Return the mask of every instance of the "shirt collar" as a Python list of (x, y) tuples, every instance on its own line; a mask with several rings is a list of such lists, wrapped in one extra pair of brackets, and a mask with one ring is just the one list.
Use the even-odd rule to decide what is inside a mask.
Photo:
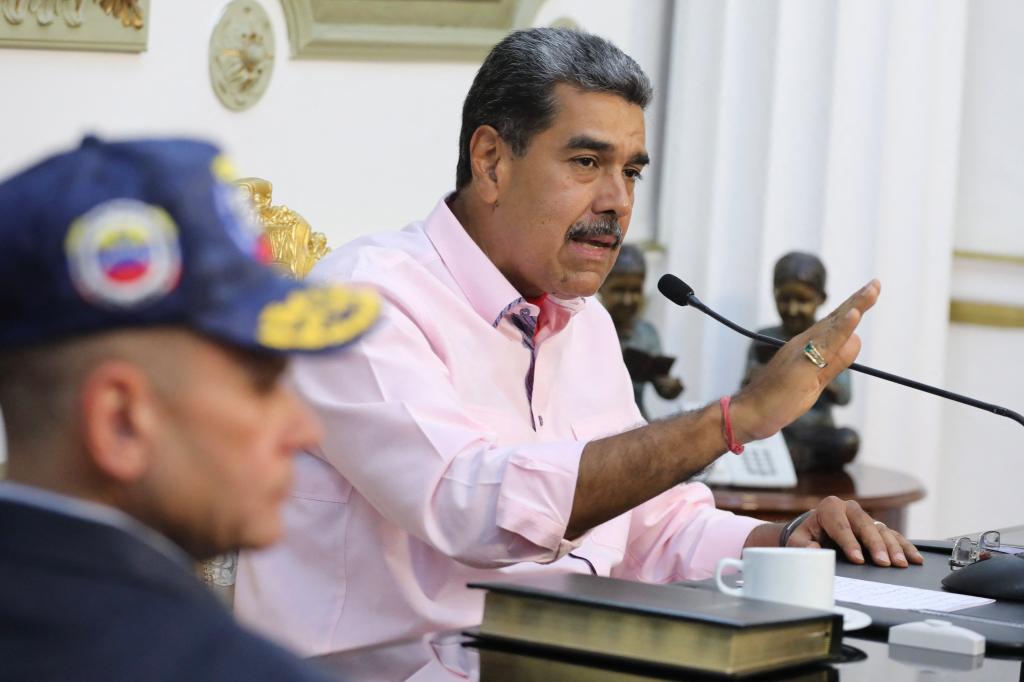
[(191, 570), (192, 561), (185, 551), (166, 537), (128, 515), (115, 508), (31, 486), (15, 483), (11, 481), (0, 481), (0, 499), (99, 524), (118, 528), (153, 548), (187, 570)]
[[(440, 201), (425, 221), (425, 232), (448, 270), (477, 314), (493, 326), (497, 326), (506, 315), (513, 313), (525, 306), (530, 308), (533, 315), (537, 315), (539, 308), (525, 300), (468, 234), (448, 206), (447, 201), (453, 195), (449, 195)], [(544, 301), (567, 314), (555, 316), (559, 330), (577, 312), (583, 308), (585, 298), (564, 299), (549, 294)]]

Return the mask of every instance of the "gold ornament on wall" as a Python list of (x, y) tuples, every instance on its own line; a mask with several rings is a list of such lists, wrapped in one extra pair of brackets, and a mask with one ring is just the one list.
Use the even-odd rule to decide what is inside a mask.
[(148, 34), (147, 18), (150, 0), (0, 0), (0, 48), (5, 47), (140, 52), (146, 49)]
[(226, 6), (211, 36), (209, 64), (211, 81), (215, 93), (224, 106), (236, 112), (251, 107), (261, 98), (269, 83), (273, 69), (275, 45), (272, 27), (267, 12), (254, 0), (234, 0)]
[(97, 0), (105, 13), (119, 19), (124, 27), (128, 27), (139, 29), (144, 25), (143, 13), (138, 0)]
[[(39, 26), (50, 26), (59, 16), (69, 28), (80, 27), (84, 21), (82, 12), (84, 0), (0, 0), (0, 8), (5, 19), (10, 23), (16, 25), (20, 24), (26, 19), (26, 14), (34, 16)], [(144, 25), (144, 14), (140, 0), (93, 0), (106, 14), (119, 19), (124, 27), (142, 29)]]

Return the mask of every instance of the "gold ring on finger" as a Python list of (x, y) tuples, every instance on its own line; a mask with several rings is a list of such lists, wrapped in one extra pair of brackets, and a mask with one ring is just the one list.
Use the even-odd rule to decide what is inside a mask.
[(821, 353), (815, 345), (813, 341), (809, 341), (804, 348), (803, 352), (806, 357), (820, 369), (826, 368), (828, 364)]

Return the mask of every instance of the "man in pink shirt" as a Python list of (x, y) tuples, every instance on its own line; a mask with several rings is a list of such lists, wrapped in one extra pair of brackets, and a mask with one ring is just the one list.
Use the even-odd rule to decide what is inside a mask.
[[(779, 545), (783, 527), (716, 510), (706, 486), (682, 483), (728, 449), (773, 434), (808, 409), (831, 379), (857, 356), (860, 343), (853, 329), (880, 292), (876, 281), (865, 286), (825, 319), (778, 352), (764, 372), (730, 401), (647, 425), (636, 407), (612, 322), (593, 297), (613, 263), (631, 217), (634, 187), (647, 163), (643, 110), (651, 98), (651, 84), (636, 63), (605, 39), (557, 28), (514, 32), (495, 47), (476, 76), (464, 106), (456, 189), (425, 219), (397, 232), (359, 239), (331, 254), (313, 271), (314, 279), (371, 284), (389, 301), (379, 331), (341, 357), (303, 359), (293, 367), (294, 385), (320, 415), (327, 431), (320, 448), (297, 459), (297, 481), (286, 510), (287, 538), (269, 551), (243, 555), (235, 597), (240, 618), (307, 654), (360, 647), (480, 622), (483, 594), (464, 585), (513, 573), (578, 572), (655, 582), (708, 577), (720, 557), (739, 555), (744, 546)], [(854, 562), (864, 562), (864, 548), (878, 564), (903, 566), (922, 558), (903, 537), (874, 521), (854, 503), (830, 498), (786, 530), (788, 545), (814, 546), (829, 537)], [(804, 355), (809, 341), (820, 358)]]

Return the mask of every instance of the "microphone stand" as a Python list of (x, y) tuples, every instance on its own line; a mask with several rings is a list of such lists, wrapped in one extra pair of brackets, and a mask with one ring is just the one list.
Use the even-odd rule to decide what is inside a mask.
[[(757, 341), (779, 348), (786, 344), (779, 339), (750, 331), (721, 316), (701, 302), (690, 287), (673, 275), (667, 274), (659, 280), (658, 287), (660, 292), (670, 300), (680, 305), (688, 305), (693, 307), (740, 334)], [(849, 369), (974, 407), (1001, 416), (1006, 417), (1024, 426), (1024, 416), (1005, 407), (981, 401), (959, 394), (863, 365), (852, 363)], [(678, 301), (681, 296), (685, 302)]]

